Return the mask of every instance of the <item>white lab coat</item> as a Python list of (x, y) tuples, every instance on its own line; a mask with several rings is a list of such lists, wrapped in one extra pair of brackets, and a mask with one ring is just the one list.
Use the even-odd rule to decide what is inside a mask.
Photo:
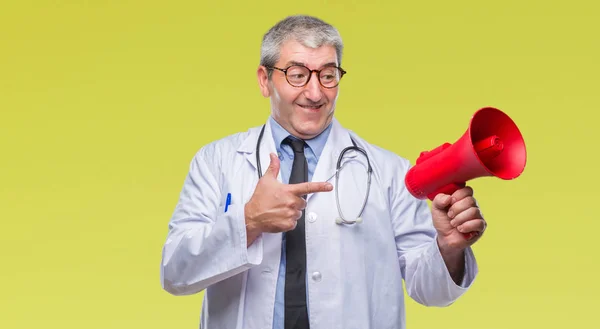
[[(404, 186), (404, 177), (409, 167), (408, 161), (390, 152), (368, 143), (349, 130), (344, 129), (334, 118), (332, 129), (313, 176), (313, 181), (329, 181), (335, 185), (336, 162), (342, 149), (352, 145), (351, 138), (368, 153), (374, 172), (368, 201), (361, 224), (339, 225), (335, 223), (338, 212), (333, 191), (308, 195), (306, 213), (307, 288), (311, 329), (405, 329), (405, 312), (402, 279), (405, 280), (408, 295), (419, 303), (430, 306), (446, 306), (452, 303), (470, 287), (477, 273), (476, 261), (470, 248), (466, 251), (466, 271), (461, 285), (456, 285), (450, 277), (439, 252), (427, 202), (413, 198)], [(282, 234), (264, 233), (247, 248), (243, 207), (252, 195), (258, 179), (255, 152), (260, 126), (211, 143), (200, 149), (193, 159), (175, 210), (169, 225), (170, 229), (162, 252), (161, 279), (164, 290), (174, 295), (187, 295), (206, 290), (202, 306), (201, 329), (263, 329), (272, 327), (276, 284), (280, 260)], [(347, 152), (340, 180), (339, 198), (344, 217), (355, 218), (362, 204), (366, 189), (366, 159), (357, 152)], [(266, 172), (270, 162), (269, 153), (276, 151), (268, 120), (260, 149), (261, 169)], [(231, 193), (232, 199), (228, 211), (223, 212), (227, 193)]]

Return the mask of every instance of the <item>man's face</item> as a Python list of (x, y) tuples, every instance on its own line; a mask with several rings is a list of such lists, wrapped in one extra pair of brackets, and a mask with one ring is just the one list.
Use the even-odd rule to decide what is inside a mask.
[[(307, 85), (300, 87), (294, 87), (287, 82), (284, 72), (274, 69), (270, 82), (267, 77), (267, 70), (263, 67), (259, 67), (258, 72), (259, 82), (263, 96), (271, 98), (272, 115), (276, 121), (292, 134), (303, 139), (310, 139), (315, 137), (323, 131), (331, 121), (334, 113), (339, 87), (325, 88), (320, 84), (316, 73), (313, 73)], [(325, 46), (315, 49), (306, 47), (293, 39), (283, 44), (280, 51), (280, 57), (275, 67), (284, 69), (292, 65), (303, 65), (310, 69), (319, 70), (328, 66), (338, 66), (336, 52), (334, 46)]]

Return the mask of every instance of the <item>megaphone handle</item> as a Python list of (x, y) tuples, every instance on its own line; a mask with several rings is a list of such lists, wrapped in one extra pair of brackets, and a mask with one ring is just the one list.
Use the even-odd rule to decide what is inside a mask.
[[(432, 201), (438, 194), (442, 193), (450, 195), (452, 194), (459, 189), (464, 188), (466, 185), (465, 181), (461, 183), (452, 183), (442, 187), (427, 196)], [(468, 240), (474, 237), (476, 233), (475, 232), (471, 232), (469, 233), (463, 233), (463, 236)]]

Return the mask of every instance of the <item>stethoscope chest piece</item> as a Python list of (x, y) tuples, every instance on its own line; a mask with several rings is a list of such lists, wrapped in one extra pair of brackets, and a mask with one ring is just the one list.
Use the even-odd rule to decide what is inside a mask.
[(340, 225), (343, 224), (359, 224), (363, 222), (362, 217), (359, 217), (357, 218), (353, 221), (345, 220), (340, 217), (337, 217), (335, 222)]

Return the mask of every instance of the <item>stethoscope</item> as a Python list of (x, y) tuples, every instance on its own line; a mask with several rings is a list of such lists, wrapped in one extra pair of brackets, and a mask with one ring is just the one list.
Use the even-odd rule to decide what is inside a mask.
[[(351, 224), (360, 223), (363, 221), (362, 217), (368, 198), (370, 190), (372, 170), (368, 156), (365, 150), (357, 146), (354, 140), (351, 138), (353, 146), (349, 146), (343, 149), (340, 154), (336, 166), (336, 171), (335, 175), (336, 181), (334, 188), (339, 217), (335, 219), (337, 224)], [(356, 219), (352, 220), (346, 219), (343, 215), (340, 205), (339, 200), (338, 188), (339, 184), (339, 176), (342, 165), (341, 166), (344, 154), (351, 150), (353, 150), (361, 152), (367, 160), (367, 191), (360, 211)], [(256, 148), (256, 159), (258, 171), (258, 178), (262, 178), (262, 170), (260, 162), (260, 146), (266, 125), (263, 125), (258, 138)]]

